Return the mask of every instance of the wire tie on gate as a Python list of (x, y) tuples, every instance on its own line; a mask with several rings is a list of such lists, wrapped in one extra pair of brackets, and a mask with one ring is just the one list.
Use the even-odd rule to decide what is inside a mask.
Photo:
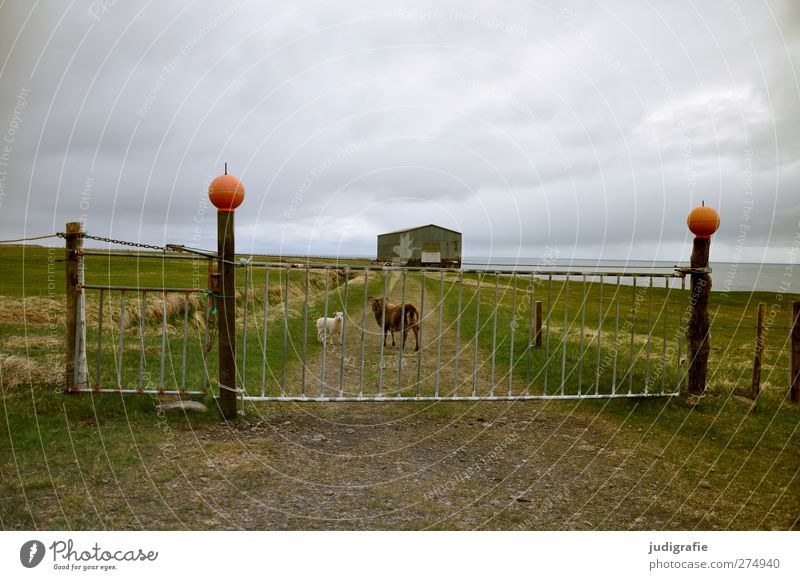
[(203, 294), (213, 296), (217, 298), (226, 298), (235, 297), (235, 295), (233, 296), (227, 296), (219, 294), (214, 293), (213, 291), (207, 288), (203, 289)]
[[(212, 296), (216, 298), (223, 298), (225, 297), (220, 294), (216, 294), (212, 292), (210, 288), (203, 288), (203, 293), (207, 296)], [(211, 309), (211, 316), (216, 316), (217, 314), (217, 306), (218, 305), (214, 304), (214, 308)]]
[(227, 386), (220, 383), (219, 387), (228, 391), (238, 393), (245, 393), (244, 389), (232, 387)]

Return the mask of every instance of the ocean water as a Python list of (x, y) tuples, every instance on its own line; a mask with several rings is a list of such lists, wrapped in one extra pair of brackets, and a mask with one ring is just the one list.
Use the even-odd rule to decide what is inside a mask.
[[(712, 292), (752, 292), (756, 291), (771, 292), (778, 294), (800, 294), (800, 264), (766, 264), (717, 262), (711, 264), (712, 272)], [(471, 257), (463, 259), (462, 267), (470, 269), (504, 269), (525, 272), (533, 270), (550, 271), (575, 271), (589, 274), (593, 272), (648, 273), (672, 273), (675, 267), (688, 267), (688, 262), (671, 262), (600, 260), (556, 260), (547, 262), (523, 258)], [(680, 288), (680, 280), (674, 279), (669, 281), (672, 287)], [(597, 281), (598, 277), (588, 276), (586, 280)], [(631, 279), (623, 279), (622, 284), (631, 284)], [(661, 280), (656, 280), (655, 284), (660, 287), (664, 284)]]

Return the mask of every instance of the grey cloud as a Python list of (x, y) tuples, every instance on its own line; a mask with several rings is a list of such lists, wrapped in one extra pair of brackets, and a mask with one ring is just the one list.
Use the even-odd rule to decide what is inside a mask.
[(797, 230), (797, 192), (800, 149), (797, 68), (798, 20), (795, 2), (774, 5), (777, 24), (766, 7), (671, 4), (644, 7), (629, 3), (571, 2), (554, 7), (518, 2), (498, 7), (476, 2), (408, 3), (337, 2), (305, 6), (240, 1), (230, 6), (201, 1), (185, 7), (115, 3), (92, 18), (89, 1), (68, 7), (55, 3), (0, 7), (0, 48), (6, 61), (0, 85), (0, 133), (8, 129), (20, 86), (30, 90), (22, 122), (15, 136), (0, 206), (0, 226), (6, 237), (59, 229), (63, 222), (84, 216), (92, 231), (147, 241), (214, 245), (214, 215), (206, 205), (204, 186), (226, 160), (247, 185), (248, 197), (237, 218), (240, 250), (372, 254), (377, 232), (434, 221), (464, 231), (465, 253), (540, 256), (547, 245), (558, 246), (564, 255), (686, 259), (685, 213), (702, 199), (719, 207), (724, 223), (714, 252), (732, 257), (744, 208), (753, 200), (747, 244), (751, 255), (783, 256)]

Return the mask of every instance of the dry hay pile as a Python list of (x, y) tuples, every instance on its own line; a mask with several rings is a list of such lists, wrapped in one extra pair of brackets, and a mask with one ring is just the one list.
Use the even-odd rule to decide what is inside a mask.
[(15, 351), (33, 349), (45, 349), (51, 351), (56, 351), (63, 346), (64, 342), (60, 334), (58, 336), (48, 335), (41, 336), (33, 335), (13, 335), (6, 338), (0, 342), (4, 351)]
[[(181, 293), (150, 293), (144, 298), (141, 294), (134, 298), (126, 297), (124, 308), (124, 325), (126, 329), (139, 326), (142, 321), (142, 302), (145, 301), (144, 314), (144, 323), (148, 331), (156, 327), (160, 330), (165, 308), (168, 329), (183, 328), (184, 314), (188, 308), (189, 324), (196, 326), (204, 326), (205, 314), (205, 301), (200, 294), (194, 293), (185, 294)], [(120, 303), (118, 295), (112, 300), (104, 299), (103, 312), (104, 325), (119, 327), (120, 309)], [(92, 295), (87, 296), (86, 311), (87, 324), (97, 327), (99, 319), (99, 297)]]
[[(309, 274), (309, 301), (320, 300), (324, 297), (325, 287), (325, 270), (311, 270)], [(296, 275), (290, 277), (288, 291), (288, 301), (290, 305), (290, 311), (294, 310), (291, 305), (298, 302), (302, 303), (305, 299), (305, 275)], [(268, 302), (270, 307), (275, 306), (282, 307), (285, 297), (285, 279), (278, 280), (275, 276), (271, 276), (268, 292)], [(328, 288), (329, 296), (333, 295), (345, 280), (345, 274), (343, 269), (329, 269), (328, 274)], [(251, 309), (254, 303), (257, 307), (264, 307), (264, 285), (249, 289), (248, 304)], [(242, 313), (243, 303), (241, 293), (237, 291), (237, 314)], [(363, 277), (360, 272), (350, 272), (349, 279), (359, 276)]]
[(59, 361), (57, 355), (49, 355), (43, 359), (33, 359), (28, 356), (0, 354), (0, 386), (6, 393), (22, 385), (30, 384), (34, 386), (42, 384), (55, 384), (63, 377), (63, 362)]
[(41, 297), (16, 298), (5, 296), (0, 296), (0, 323), (11, 324), (46, 324), (63, 325), (65, 322), (63, 301)]

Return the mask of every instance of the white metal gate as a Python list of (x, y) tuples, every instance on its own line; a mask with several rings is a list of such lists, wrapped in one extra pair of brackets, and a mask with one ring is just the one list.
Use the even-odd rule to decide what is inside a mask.
[[(683, 380), (683, 340), (688, 302), (682, 275), (672, 272), (449, 269), (323, 264), (251, 263), (242, 263), (237, 278), (237, 393), (245, 401), (380, 401), (511, 400), (665, 396), (678, 394)], [(82, 283), (80, 289), (85, 301), (85, 320), (87, 373), (76, 372), (74, 391), (198, 395), (218, 391), (215, 335), (216, 313), (215, 293), (206, 288), (156, 288)], [(394, 334), (395, 346), (383, 342), (381, 328), (391, 317), (391, 303), (401, 308)], [(335, 312), (342, 312), (340, 326), (323, 324), (321, 337), (317, 332), (318, 318), (335, 318)], [(160, 260), (196, 259), (188, 256), (152, 255)], [(369, 298), (386, 305), (374, 313)], [(420, 349), (414, 350), (416, 325)], [(131, 256), (110, 254), (116, 260)]]

